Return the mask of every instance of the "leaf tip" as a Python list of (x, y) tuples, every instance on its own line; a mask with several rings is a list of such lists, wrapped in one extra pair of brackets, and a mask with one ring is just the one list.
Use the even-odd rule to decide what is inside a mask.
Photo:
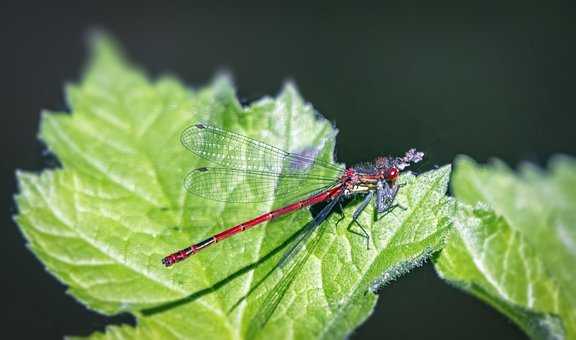
[[(17, 207), (20, 212), (22, 208), (22, 202), (20, 198), (27, 197), (31, 190), (34, 180), (38, 178), (38, 176), (31, 172), (20, 169), (16, 169), (15, 174), (17, 184), (18, 188), (17, 192), (15, 193), (13, 197), (16, 202)], [(13, 218), (14, 219), (17, 215), (14, 215)]]
[(282, 98), (286, 100), (289, 100), (296, 103), (303, 104), (304, 101), (296, 84), (294, 80), (290, 79), (288, 79), (283, 83), (282, 87), (278, 96), (277, 96), (279, 99)]
[(474, 159), (467, 155), (461, 154), (459, 155), (457, 155), (454, 160), (455, 167), (458, 168), (461, 166), (474, 166), (478, 164)]
[(214, 97), (225, 102), (233, 104), (235, 106), (239, 106), (236, 95), (236, 89), (234, 84), (234, 80), (232, 74), (227, 70), (219, 70), (216, 74), (212, 79), (208, 87), (209, 91), (213, 93)]
[(444, 165), (437, 169), (439, 171), (442, 173), (450, 173), (452, 169), (452, 164), (449, 163), (449, 164)]
[(226, 69), (221, 69), (217, 71), (211, 82), (212, 86), (219, 86), (234, 87), (234, 78), (232, 72), (228, 69), (224, 68)]
[(114, 37), (108, 32), (100, 28), (94, 28), (89, 30), (86, 36), (86, 39), (90, 53), (90, 60), (89, 64), (92, 65), (101, 63), (108, 64), (121, 64), (125, 62), (125, 54), (122, 47)]

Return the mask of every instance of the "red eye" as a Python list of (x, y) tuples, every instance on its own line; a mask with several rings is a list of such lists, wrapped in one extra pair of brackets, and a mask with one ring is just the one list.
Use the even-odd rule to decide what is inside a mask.
[(386, 180), (389, 181), (393, 181), (397, 178), (399, 174), (399, 170), (395, 167), (392, 167), (388, 169), (386, 173)]

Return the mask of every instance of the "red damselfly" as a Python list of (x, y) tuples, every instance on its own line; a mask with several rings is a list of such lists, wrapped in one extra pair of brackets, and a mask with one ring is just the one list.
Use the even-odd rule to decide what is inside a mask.
[[(309, 236), (327, 217), (334, 208), (345, 198), (355, 195), (366, 195), (352, 215), (352, 219), (361, 229), (368, 242), (368, 233), (357, 221), (359, 216), (373, 199), (377, 213), (384, 213), (397, 206), (394, 201), (400, 187), (397, 182), (400, 172), (412, 163), (422, 161), (423, 153), (411, 148), (403, 157), (379, 157), (372, 163), (347, 168), (343, 168), (333, 163), (322, 161), (313, 156), (288, 152), (254, 139), (204, 123), (189, 126), (181, 135), (181, 140), (184, 146), (196, 155), (209, 161), (218, 167), (203, 167), (190, 171), (185, 179), (185, 186), (188, 192), (217, 201), (244, 203), (253, 203), (282, 198), (293, 198), (294, 202), (229, 228), (202, 241), (166, 256), (161, 262), (167, 267), (181, 261), (213, 244), (265, 222), (320, 203), (327, 203), (313, 219), (300, 239), (299, 243)], [(314, 175), (313, 169), (321, 169), (321, 175)]]

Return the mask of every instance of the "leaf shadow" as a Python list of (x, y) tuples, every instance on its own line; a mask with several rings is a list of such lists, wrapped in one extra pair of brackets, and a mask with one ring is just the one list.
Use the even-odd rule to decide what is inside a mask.
[[(168, 311), (169, 310), (186, 304), (194, 301), (221, 288), (238, 277), (254, 269), (267, 261), (299, 237), (299, 235), (305, 230), (308, 223), (306, 223), (299, 229), (289, 237), (258, 260), (243, 267), (209, 287), (202, 289), (183, 298), (153, 307), (141, 310), (141, 313), (145, 316), (150, 316)], [(263, 278), (258, 281), (249, 291), (236, 302), (228, 312), (229, 313), (233, 311), (237, 306), (249, 296), (273, 273), (277, 266), (274, 266), (271, 270), (266, 273)]]
[[(267, 298), (265, 309), (269, 307), (270, 310), (268, 314), (264, 313), (264, 321), (260, 323), (259, 327), (262, 328), (279, 303), (286, 290), (289, 287), (297, 273), (292, 268), (276, 285), (276, 287), (283, 286), (278, 292), (283, 291), (279, 294), (279, 298), (276, 299), (275, 303)], [(287, 258), (283, 257), (260, 279), (250, 289), (246, 294), (239, 299), (237, 301), (228, 311), (228, 314), (235, 310), (238, 306), (258, 289), (269, 277), (273, 273), (279, 268), (285, 267)], [(284, 247), (291, 243), (301, 235), (309, 230), (310, 225), (314, 223), (317, 216), (329, 203), (324, 202), (314, 205), (310, 209), (313, 218), (309, 221), (288, 239)], [(323, 221), (324, 222), (328, 216), (332, 214), (335, 211), (331, 209)], [(303, 240), (297, 240), (294, 244), (295, 247)], [(294, 248), (287, 251), (290, 253)], [(288, 262), (293, 262), (293, 260), (288, 260)], [(338, 209), (338, 207), (333, 207), (331, 208)], [(252, 338), (249, 335), (248, 338)]]
[[(141, 310), (142, 315), (149, 316), (162, 313), (174, 308), (181, 306), (194, 301), (221, 288), (238, 277), (254, 269), (258, 266), (266, 262), (271, 258), (296, 240), (307, 228), (311, 221), (308, 221), (289, 237), (262, 257), (256, 261), (243, 267), (230, 275), (211, 286), (198, 291), (180, 299), (146, 309)], [(227, 313), (231, 313), (245, 300), (260, 287), (273, 272), (277, 269), (277, 265), (274, 265), (256, 284), (252, 286), (246, 294), (239, 298), (237, 302), (229, 309)], [(309, 208), (312, 219), (318, 214), (325, 205), (325, 203), (319, 203)], [(344, 200), (344, 207), (355, 199), (354, 198)]]

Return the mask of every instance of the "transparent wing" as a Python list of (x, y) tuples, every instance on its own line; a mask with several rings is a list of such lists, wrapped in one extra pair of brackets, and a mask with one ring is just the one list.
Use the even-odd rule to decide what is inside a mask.
[[(339, 196), (326, 205), (320, 212), (305, 228), (292, 246), (283, 257), (277, 265), (277, 268), (282, 268), (286, 273), (278, 283), (269, 291), (264, 299), (265, 303), (261, 307), (250, 323), (247, 338), (253, 338), (258, 330), (264, 327), (280, 304), (290, 286), (301, 272), (310, 257), (318, 245), (325, 228), (318, 228), (325, 225), (324, 222), (339, 201)], [(302, 252), (303, 247), (306, 246), (306, 250)]]
[[(287, 266), (296, 256), (307, 243), (310, 238), (313, 234), (316, 229), (325, 221), (336, 205), (339, 202), (340, 198), (336, 198), (326, 205), (316, 216), (305, 228), (288, 251), (284, 254), (282, 258), (278, 263), (278, 268), (283, 268)], [(307, 246), (310, 248), (310, 245)]]
[(331, 178), (312, 176), (305, 174), (281, 174), (262, 171), (240, 169), (203, 167), (193, 170), (186, 175), (184, 185), (187, 191), (194, 194), (211, 200), (236, 203), (251, 203), (262, 202), (279, 199), (297, 198), (329, 187), (335, 184), (337, 180)]
[(300, 154), (288, 152), (254, 139), (207, 124), (201, 123), (186, 128), (181, 135), (181, 143), (193, 153), (198, 156), (221, 166), (230, 168), (263, 171), (275, 173), (300, 173), (305, 172), (314, 167), (320, 167), (331, 170), (328, 173), (338, 177), (342, 170), (339, 166)]

